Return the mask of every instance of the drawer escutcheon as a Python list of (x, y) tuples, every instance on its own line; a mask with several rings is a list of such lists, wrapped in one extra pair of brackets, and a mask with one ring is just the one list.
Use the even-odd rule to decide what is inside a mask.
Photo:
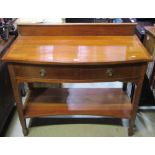
[(46, 75), (46, 70), (45, 69), (41, 69), (40, 72), (40, 77), (45, 77)]
[(106, 71), (106, 74), (110, 77), (114, 76), (113, 75), (113, 69), (112, 68), (108, 68)]

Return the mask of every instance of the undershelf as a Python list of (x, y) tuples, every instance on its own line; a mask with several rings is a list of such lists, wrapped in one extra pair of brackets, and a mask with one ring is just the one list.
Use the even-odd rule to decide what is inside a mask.
[(35, 88), (29, 92), (29, 94), (26, 100), (26, 107), (25, 105), (24, 115), (26, 118), (31, 117), (49, 116), (54, 115), (91, 115), (108, 116), (122, 118), (130, 118), (131, 108), (132, 110), (131, 102), (126, 94), (119, 88), (73, 88), (69, 89), (65, 88), (50, 88), (46, 89), (42, 88)]

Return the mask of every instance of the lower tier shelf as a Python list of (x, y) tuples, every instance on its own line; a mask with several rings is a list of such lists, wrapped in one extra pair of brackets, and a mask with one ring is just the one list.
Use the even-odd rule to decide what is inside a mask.
[(59, 115), (91, 115), (108, 116), (120, 118), (130, 118), (130, 116), (132, 108), (131, 102), (128, 97), (126, 93), (121, 90), (123, 89), (111, 88), (69, 88), (71, 89), (63, 88), (50, 88), (46, 89), (42, 88), (35, 88), (29, 92), (29, 94), (26, 100), (24, 112), (24, 115), (26, 118), (31, 117), (29, 118), (36, 117), (44, 116)]

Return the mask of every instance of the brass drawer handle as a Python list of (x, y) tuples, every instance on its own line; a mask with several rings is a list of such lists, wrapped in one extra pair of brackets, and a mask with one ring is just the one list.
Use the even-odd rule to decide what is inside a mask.
[(109, 77), (112, 77), (113, 75), (113, 69), (112, 68), (108, 68), (106, 72)]
[(46, 70), (45, 69), (41, 69), (40, 72), (40, 77), (45, 77), (46, 75)]

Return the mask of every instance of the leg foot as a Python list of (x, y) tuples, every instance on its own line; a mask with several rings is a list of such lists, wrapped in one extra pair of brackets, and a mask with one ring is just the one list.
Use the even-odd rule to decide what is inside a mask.
[(23, 130), (24, 137), (25, 136), (29, 135), (28, 134), (28, 128), (24, 129)]
[(133, 136), (134, 132), (136, 127), (134, 122), (136, 122), (131, 119), (129, 119), (128, 133), (128, 136)]
[(133, 132), (134, 134), (133, 129), (134, 128), (129, 127), (128, 130), (128, 136), (133, 136)]

